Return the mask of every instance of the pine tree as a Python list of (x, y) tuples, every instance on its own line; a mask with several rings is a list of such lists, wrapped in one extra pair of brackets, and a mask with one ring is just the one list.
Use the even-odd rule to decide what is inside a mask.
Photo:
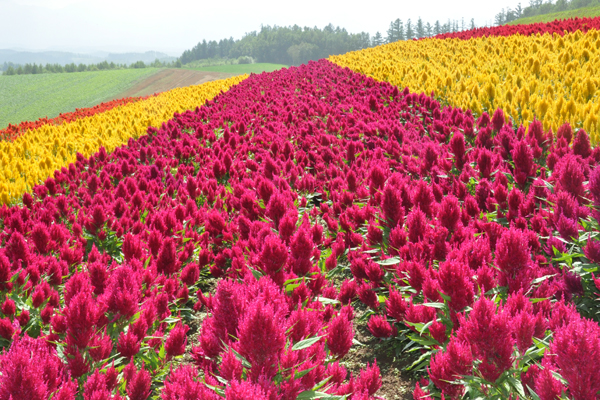
[(516, 19), (521, 18), (523, 13), (523, 9), (521, 5), (521, 3), (519, 3), (515, 8), (515, 13)]
[(406, 32), (405, 37), (406, 35), (406, 40), (411, 40), (413, 39), (415, 34), (413, 29), (411, 20), (410, 17), (407, 21), (406, 26)]
[(400, 40), (404, 40), (404, 29), (402, 21), (399, 18), (394, 21), (390, 22), (390, 26), (387, 32), (387, 43), (391, 43)]
[(432, 26), (428, 21), (425, 27), (426, 36), (429, 37), (431, 37), (433, 33), (433, 28)]
[(395, 42), (397, 39), (395, 34), (394, 25), (394, 21), (392, 21), (387, 31), (387, 35), (386, 42), (389, 43)]
[(372, 46), (378, 46), (384, 43), (384, 40), (380, 32), (378, 31), (377, 31), (372, 40)]
[(398, 40), (406, 40), (404, 25), (401, 19), (397, 19), (397, 24)]
[(436, 20), (434, 27), (434, 34), (437, 35), (441, 34), (442, 32), (442, 28), (440, 24), (439, 20)]
[(499, 26), (504, 24), (506, 19), (505, 16), (505, 9), (503, 8), (500, 13), (498, 13), (495, 17), (494, 23)]
[(423, 22), (421, 18), (422, 17), (419, 17), (416, 27), (416, 34), (417, 38), (421, 38), (425, 37), (425, 30)]

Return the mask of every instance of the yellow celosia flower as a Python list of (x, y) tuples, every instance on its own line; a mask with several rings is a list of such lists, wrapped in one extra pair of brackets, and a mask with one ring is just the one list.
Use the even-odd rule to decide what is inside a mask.
[(469, 40), (451, 39), (427, 39), (416, 41), (400, 41), (377, 47), (330, 57), (330, 61), (380, 80), (417, 92), (434, 93), (445, 104), (472, 109), (476, 115), (486, 111), (492, 114), (498, 106), (517, 122), (528, 126), (534, 118), (540, 119), (546, 128), (555, 131), (565, 122), (587, 130), (594, 145), (600, 142), (597, 123), (600, 88), (600, 79), (597, 71), (600, 64), (600, 40), (598, 31), (592, 30), (584, 34), (577, 32), (562, 36), (549, 34), (532, 36), (488, 37), (474, 38)]

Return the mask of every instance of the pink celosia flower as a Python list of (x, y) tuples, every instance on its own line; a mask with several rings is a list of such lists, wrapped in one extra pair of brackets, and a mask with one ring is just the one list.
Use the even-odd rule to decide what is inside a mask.
[(127, 383), (127, 394), (130, 400), (147, 400), (150, 394), (151, 381), (151, 377), (149, 373), (144, 368), (142, 365), (141, 369), (130, 378)]
[(327, 346), (332, 354), (340, 358), (346, 355), (350, 349), (354, 335), (352, 322), (345, 315), (341, 314), (330, 321), (328, 329)]
[(175, 356), (183, 355), (185, 352), (185, 348), (187, 343), (187, 339), (186, 335), (189, 329), (188, 325), (183, 325), (179, 322), (171, 331), (165, 342), (165, 348), (168, 359)]
[(462, 378), (462, 376), (471, 374), (473, 366), (473, 359), (469, 345), (456, 339), (452, 339), (448, 344), (445, 352), (439, 352), (431, 359), (428, 371), (430, 377), (437, 387), (441, 389), (444, 394), (453, 398), (460, 396), (464, 391), (464, 387), (454, 382)]
[(284, 328), (278, 318), (272, 307), (257, 301), (248, 307), (238, 329), (239, 345), (239, 352), (246, 357), (252, 366), (250, 375), (253, 379), (257, 379), (259, 375), (274, 376), (277, 366), (277, 358), (283, 350), (285, 343), (285, 337)]
[(390, 325), (386, 318), (380, 315), (374, 315), (369, 319), (368, 326), (369, 331), (376, 337), (379, 338), (388, 338), (394, 335), (394, 327)]

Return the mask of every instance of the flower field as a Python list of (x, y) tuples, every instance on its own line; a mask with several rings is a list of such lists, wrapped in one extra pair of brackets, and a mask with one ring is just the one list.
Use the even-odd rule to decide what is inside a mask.
[(31, 122), (25, 121), (15, 125), (10, 124), (7, 128), (0, 130), (0, 138), (5, 141), (12, 141), (22, 134), (30, 130), (34, 130), (44, 125), (58, 125), (65, 123), (72, 122), (82, 118), (87, 117), (110, 110), (116, 107), (138, 101), (145, 98), (124, 98), (104, 103), (88, 108), (80, 108), (73, 112), (60, 114), (58, 117), (52, 118), (40, 118), (39, 120)]
[(584, 20), (534, 24), (534, 28), (522, 25), (487, 28), (447, 35), (447, 39), (432, 38), (415, 41), (401, 41), (339, 56), (330, 57), (331, 61), (382, 81), (408, 88), (416, 92), (434, 93), (437, 99), (446, 104), (471, 110), (478, 115), (487, 111), (491, 116), (496, 108), (501, 108), (517, 123), (527, 127), (535, 118), (541, 120), (545, 130), (552, 129), (555, 134), (565, 120), (575, 128), (584, 128), (589, 134), (594, 145), (600, 142), (600, 123), (598, 125), (600, 84), (596, 70), (600, 59), (598, 30), (592, 29), (583, 33), (578, 29), (582, 26), (598, 27), (600, 18)]
[(11, 142), (0, 142), (0, 203), (9, 204), (22, 196), (24, 192), (29, 192), (37, 182), (42, 182), (53, 175), (55, 170), (59, 170), (76, 161), (77, 152), (87, 158), (101, 147), (110, 152), (130, 139), (144, 134), (148, 126), (158, 126), (169, 119), (175, 113), (194, 108), (215, 96), (246, 77), (242, 76), (220, 81), (211, 82), (201, 85), (175, 89), (137, 102), (132, 102), (113, 109), (120, 102), (113, 102), (105, 112), (97, 113), (93, 111), (75, 113), (67, 119), (72, 121), (58, 125), (43, 123), (34, 129), (21, 133)]
[[(345, 360), (361, 344), (354, 335), (360, 325), (371, 337), (409, 360), (415, 399), (597, 399), (600, 388), (600, 233), (600, 147), (594, 147), (595, 122), (584, 128), (598, 99), (582, 96), (559, 69), (542, 79), (497, 54), (494, 45), (545, 54), (545, 69), (560, 39), (571, 54), (579, 54), (582, 41), (595, 51), (599, 39), (595, 30), (557, 35), (435, 39), (393, 44), (295, 67), (176, 90), (145, 99), (129, 99), (64, 116), (60, 120), (25, 123), (8, 133), (15, 140), (0, 143), (3, 206), (0, 210), (0, 399), (64, 400), (313, 399), (364, 400), (381, 398), (382, 374), (376, 358), (350, 372)], [(497, 75), (501, 65), (528, 90), (552, 81), (554, 91), (585, 111), (565, 115), (553, 105), (544, 115), (524, 114), (537, 94), (516, 103), (484, 97), (471, 98), (463, 109), (456, 102), (473, 91), (433, 89), (437, 97), (429, 97), (429, 80), (411, 81), (405, 54), (430, 60), (417, 65), (462, 74), (448, 85), (490, 84), (482, 61), (494, 57)], [(441, 49), (464, 55), (482, 54), (466, 71)], [(591, 60), (572, 71), (574, 79), (594, 79)], [(384, 72), (394, 59), (393, 74)], [(492, 87), (503, 94), (501, 82)]]

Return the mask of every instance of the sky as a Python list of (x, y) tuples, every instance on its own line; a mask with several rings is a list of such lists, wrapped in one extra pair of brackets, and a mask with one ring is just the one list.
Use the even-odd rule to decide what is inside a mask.
[(353, 33), (365, 31), (373, 35), (379, 30), (384, 36), (391, 20), (400, 18), (405, 22), (409, 17), (415, 22), (420, 16), (424, 22), (446, 21), (452, 19), (470, 21), (473, 17), (477, 26), (492, 24), (494, 16), (504, 7), (514, 8), (518, 3), (527, 4), (527, 0), (442, 0), (396, 1), (314, 0), (291, 1), (271, 0), (229, 0), (225, 1), (181, 0), (0, 0), (0, 49), (37, 50), (56, 50), (89, 53), (95, 51), (121, 52), (155, 50), (178, 56), (183, 50), (191, 48), (203, 39), (214, 40), (231, 37), (238, 39), (248, 32), (260, 29), (261, 25), (296, 25), (322, 28), (330, 23), (344, 28)]

